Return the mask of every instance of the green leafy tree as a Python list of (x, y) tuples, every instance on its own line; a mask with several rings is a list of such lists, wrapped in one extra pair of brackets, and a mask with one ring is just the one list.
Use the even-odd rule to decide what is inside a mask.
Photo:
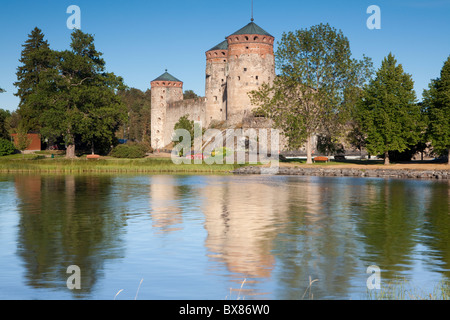
[(199, 96), (192, 90), (185, 90), (183, 94), (183, 98), (184, 100), (198, 98)]
[[(11, 116), (10, 112), (7, 110), (0, 109), (0, 138), (8, 139), (9, 137), (9, 130), (8, 121)], [(1, 88), (0, 89), (0, 93), (6, 92), (5, 91), (5, 90)]]
[(18, 90), (15, 94), (20, 100), (18, 108), (18, 112), (24, 125), (27, 130), (32, 130), (36, 131), (40, 129), (39, 119), (45, 107), (46, 99), (40, 99), (36, 94), (36, 90), (39, 84), (47, 80), (47, 71), (53, 69), (56, 62), (54, 53), (50, 48), (47, 40), (44, 39), (44, 35), (40, 29), (35, 27), (28, 36), (28, 38), (22, 46), (21, 58), (19, 60), (21, 64), (17, 69), (16, 75), (18, 80), (14, 84)]
[(200, 129), (200, 124), (188, 119), (188, 115), (183, 115), (185, 116), (180, 117), (178, 121), (174, 126), (174, 131), (178, 129), (184, 129), (188, 131), (190, 135), (191, 139), (191, 147), (194, 146), (195, 140), (201, 138), (201, 136), (195, 136), (196, 133), (200, 135), (201, 134), (203, 135), (206, 129), (207, 128), (202, 128), (201, 132)]
[(0, 138), (9, 139), (9, 131), (10, 127), (9, 126), (9, 120), (11, 117), (11, 113), (7, 110), (0, 109)]
[(174, 130), (180, 129), (184, 129), (188, 131), (191, 137), (191, 144), (193, 144), (194, 138), (194, 121), (188, 119), (188, 115), (183, 115), (185, 116), (180, 117), (178, 121), (174, 126)]
[[(16, 133), (18, 129), (21, 122), (21, 118), (17, 110), (12, 112), (11, 112), (9, 117), (7, 117), (6, 124), (9, 131), (9, 133)], [(8, 113), (10, 112), (8, 111), (7, 111)]]
[(365, 90), (361, 100), (358, 105), (359, 121), (363, 131), (366, 135), (366, 148), (372, 154), (382, 154), (385, 160), (385, 164), (389, 164), (389, 152), (395, 151), (402, 152), (408, 149), (411, 145), (415, 145), (419, 141), (424, 130), (424, 122), (421, 114), (420, 107), (416, 102), (416, 96), (413, 88), (414, 84), (410, 74), (405, 73), (401, 64), (397, 64), (395, 57), (390, 53), (382, 62), (381, 68), (377, 71), (375, 79), (372, 80)]
[(306, 143), (307, 163), (312, 163), (312, 140), (314, 135), (322, 134), (331, 138), (339, 136), (350, 116), (350, 105), (356, 100), (355, 95), (360, 92), (356, 89), (362, 87), (372, 73), (372, 64), (369, 58), (358, 60), (352, 58), (348, 39), (343, 35), (342, 31), (338, 31), (327, 24), (320, 24), (310, 28), (284, 33), (275, 54), (277, 67), (282, 73), (274, 80), (273, 85), (263, 84), (259, 90), (250, 92), (251, 103), (259, 107), (256, 111), (259, 115), (263, 115), (272, 119), (276, 127), (282, 130), (288, 140), (290, 148), (299, 148)]
[(433, 79), (429, 85), (429, 89), (424, 91), (423, 97), (424, 95), (423, 104), (426, 109), (429, 122), (428, 129), (428, 135), (434, 150), (441, 154), (446, 154), (448, 158), (448, 163), (450, 166), (450, 55), (445, 62), (438, 79)]
[(24, 151), (28, 148), (32, 141), (31, 140), (28, 136), (28, 132), (27, 131), (24, 127), (23, 125), (20, 125), (17, 131), (16, 142), (16, 148), (22, 152), (24, 158)]
[(151, 126), (150, 128), (151, 120), (151, 93), (150, 89), (145, 92), (135, 88), (130, 88), (126, 90), (121, 90), (118, 94), (124, 104), (125, 104), (127, 108), (128, 120), (118, 129), (117, 136), (123, 139), (127, 139), (132, 141), (150, 143)]
[(3, 156), (12, 154), (15, 152), (15, 148), (14, 144), (10, 141), (6, 139), (2, 138), (0, 138), (0, 156)]
[(48, 72), (47, 76), (50, 81), (44, 81), (39, 84), (35, 97), (40, 99), (47, 107), (42, 114), (42, 134), (47, 137), (58, 136), (63, 136), (67, 146), (66, 157), (70, 158), (75, 157), (75, 148), (77, 141), (87, 143), (91, 146), (92, 153), (97, 144), (112, 144), (117, 130), (122, 122), (126, 120), (126, 108), (117, 94), (118, 90), (125, 89), (122, 78), (105, 71), (105, 62), (102, 58), (102, 53), (96, 50), (93, 36), (76, 29), (71, 36), (71, 49), (56, 53), (58, 63), (55, 71)]

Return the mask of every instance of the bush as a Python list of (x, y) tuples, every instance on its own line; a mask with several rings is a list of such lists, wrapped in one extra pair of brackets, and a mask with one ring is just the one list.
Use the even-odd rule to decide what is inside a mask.
[(226, 156), (231, 154), (230, 150), (225, 147), (219, 147), (215, 149), (211, 152), (212, 157), (213, 156), (219, 156), (226, 157)]
[(121, 158), (141, 158), (145, 157), (146, 153), (146, 148), (138, 144), (122, 144), (117, 146), (111, 151), (110, 155), (114, 157)]
[(138, 142), (140, 143), (134, 142), (128, 142), (127, 145), (136, 146), (141, 149), (144, 153), (149, 153), (153, 152), (153, 148), (151, 147), (150, 143), (146, 142)]
[(15, 147), (13, 143), (6, 139), (0, 138), (0, 156), (10, 155), (11, 154), (15, 153), (16, 148)]

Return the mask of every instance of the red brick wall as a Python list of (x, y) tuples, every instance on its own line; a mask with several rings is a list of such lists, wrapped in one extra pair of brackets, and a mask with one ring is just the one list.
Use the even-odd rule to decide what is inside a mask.
[[(38, 134), (27, 134), (28, 138), (31, 139), (31, 143), (30, 144), (26, 150), (29, 151), (40, 151), (41, 149), (41, 144), (40, 135)], [(11, 135), (14, 139), (14, 143), (17, 147), (18, 142), (17, 141), (17, 134), (13, 134)]]

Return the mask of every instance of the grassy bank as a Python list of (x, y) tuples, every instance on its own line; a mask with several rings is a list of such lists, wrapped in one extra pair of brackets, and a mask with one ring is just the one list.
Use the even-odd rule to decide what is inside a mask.
[(170, 159), (164, 158), (124, 159), (118, 159), (110, 158), (98, 160), (88, 160), (82, 158), (71, 160), (60, 158), (49, 159), (36, 156), (28, 155), (24, 158), (20, 158), (14, 157), (10, 158), (4, 157), (0, 158), (0, 172), (4, 173), (25, 172), (40, 172), (63, 173), (94, 173), (98, 172), (137, 173), (181, 173), (185, 172), (212, 173), (223, 173), (228, 172), (242, 166), (240, 165), (225, 164), (221, 165), (215, 164), (211, 165), (203, 164), (184, 164), (176, 165)]
[(368, 291), (367, 296), (363, 299), (372, 300), (450, 300), (450, 289), (448, 281), (441, 281), (429, 291), (423, 290), (423, 289), (413, 285), (405, 279), (398, 279), (389, 282), (381, 287), (381, 289)]
[[(177, 165), (172, 162), (169, 154), (155, 154), (148, 158), (138, 159), (121, 159), (107, 156), (103, 157), (99, 160), (87, 160), (85, 155), (72, 160), (66, 159), (63, 153), (56, 153), (52, 159), (50, 155), (56, 152), (43, 151), (33, 154), (17, 154), (0, 157), (0, 173), (17, 172), (38, 172), (61, 173), (105, 172), (144, 173), (225, 173), (247, 165), (240, 164), (218, 164), (208, 165), (204, 163), (200, 164), (183, 164)], [(386, 166), (382, 164), (382, 161), (353, 160), (334, 162), (306, 164), (304, 160), (289, 160), (279, 162), (280, 168), (315, 168), (320, 167), (326, 169), (348, 169), (350, 168), (364, 170), (372, 169), (419, 170), (450, 170), (450, 166), (440, 163), (421, 161), (417, 161), (406, 163), (396, 163)]]

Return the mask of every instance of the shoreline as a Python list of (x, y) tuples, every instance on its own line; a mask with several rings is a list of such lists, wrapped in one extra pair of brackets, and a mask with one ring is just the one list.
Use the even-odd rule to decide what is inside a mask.
[[(281, 165), (276, 175), (289, 175), (312, 176), (343, 177), (373, 177), (390, 178), (430, 180), (450, 180), (450, 168), (431, 168), (423, 169), (411, 167), (412, 168), (396, 168), (394, 164), (392, 168), (383, 168), (366, 166), (362, 167), (352, 166), (312, 166), (314, 167)], [(232, 171), (233, 174), (244, 175), (261, 174), (261, 166), (245, 166)]]
[[(29, 173), (39, 173), (70, 174), (74, 173), (85, 174), (105, 173), (116, 174), (234, 174), (238, 175), (253, 174), (261, 174), (261, 168), (267, 168), (269, 165), (253, 164), (216, 164), (208, 165), (204, 163), (200, 164), (175, 164), (167, 157), (158, 156), (141, 159), (120, 159), (104, 158), (100, 160), (86, 160), (82, 159), (68, 160), (63, 158), (55, 159), (0, 159), (0, 174)], [(379, 163), (367, 163), (335, 162), (308, 164), (297, 162), (280, 162), (277, 175), (327, 176), (344, 177), (377, 177), (415, 179), (450, 180), (450, 166), (446, 164), (418, 162), (396, 163), (385, 166)]]

